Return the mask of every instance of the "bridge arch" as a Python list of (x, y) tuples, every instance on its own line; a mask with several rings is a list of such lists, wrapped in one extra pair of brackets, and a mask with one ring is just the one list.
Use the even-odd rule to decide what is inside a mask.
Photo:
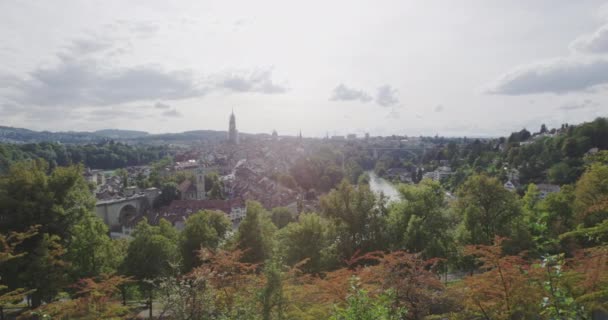
[(129, 203), (127, 203), (120, 208), (118, 217), (118, 221), (121, 225), (125, 225), (128, 221), (132, 220), (138, 213), (138, 212), (137, 208), (133, 205)]

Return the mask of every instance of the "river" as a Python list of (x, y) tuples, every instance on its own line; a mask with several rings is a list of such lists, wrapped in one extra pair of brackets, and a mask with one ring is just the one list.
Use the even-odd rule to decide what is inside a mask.
[(383, 178), (376, 175), (374, 171), (366, 171), (370, 178), (370, 182), (369, 182), (371, 190), (378, 194), (382, 193), (388, 198), (389, 202), (396, 201), (400, 200), (400, 195), (396, 187), (391, 183)]

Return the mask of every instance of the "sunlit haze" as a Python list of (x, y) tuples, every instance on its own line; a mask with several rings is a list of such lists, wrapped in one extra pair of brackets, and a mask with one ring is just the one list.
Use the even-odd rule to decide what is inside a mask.
[(87, 131), (110, 128), (139, 130), (156, 133), (206, 129), (227, 130), (228, 115), (234, 108), (240, 132), (294, 134), (301, 130), (305, 137), (352, 133), (463, 136), (495, 136), (526, 128), (535, 130), (544, 122), (550, 127), (591, 120), (608, 112), (605, 85), (608, 81), (608, 7), (600, 1), (194, 1), (105, 1), (1, 1), (0, 11), (0, 125), (52, 131)]

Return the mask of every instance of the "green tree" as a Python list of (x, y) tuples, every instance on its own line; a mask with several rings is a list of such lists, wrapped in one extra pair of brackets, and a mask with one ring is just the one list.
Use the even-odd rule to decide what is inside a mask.
[(121, 168), (114, 171), (114, 175), (120, 177), (122, 185), (122, 188), (123, 190), (127, 188), (130, 184), (128, 172), (125, 169)]
[(209, 187), (209, 198), (213, 200), (219, 200), (224, 199), (223, 191), (224, 187), (223, 183), (220, 179), (217, 173), (211, 173), (205, 177), (205, 182), (208, 189)]
[(136, 227), (133, 233), (133, 240), (130, 242), (124, 262), (123, 267), (126, 274), (134, 277), (139, 280), (152, 279), (164, 276), (168, 276), (171, 272), (171, 264), (177, 262), (179, 258), (175, 230), (171, 231), (169, 228), (174, 229), (166, 220), (161, 219), (159, 226), (152, 226), (148, 224), (146, 220), (141, 221)]
[(237, 236), (237, 247), (244, 251), (243, 262), (257, 263), (261, 262), (271, 257), (274, 246), (274, 235), (276, 228), (272, 222), (268, 214), (258, 202), (252, 201), (247, 201), (247, 211), (244, 220), (240, 223)]
[(306, 263), (300, 266), (301, 271), (312, 273), (317, 273), (326, 270), (335, 265), (337, 258), (333, 244), (334, 234), (330, 221), (326, 220), (315, 213), (307, 213), (299, 216), (298, 222), (289, 224), (278, 232), (277, 237), (278, 242), (281, 248), (280, 252), (288, 265), (293, 265), (307, 259)]
[(397, 307), (395, 303), (395, 293), (389, 290), (381, 294), (376, 297), (372, 297), (369, 292), (363, 289), (356, 283), (357, 279), (352, 279), (349, 294), (346, 300), (346, 306), (342, 307), (337, 307), (333, 314), (329, 319), (332, 320), (390, 320), (407, 319), (407, 310), (401, 307)]
[(262, 307), (262, 319), (267, 320), (276, 319), (283, 320), (287, 301), (283, 291), (283, 273), (282, 273), (280, 261), (272, 259), (265, 263), (263, 274), (264, 272), (265, 284), (261, 291), (259, 296)]
[(444, 192), (439, 183), (426, 179), (418, 185), (414, 186), (402, 185), (399, 189), (403, 200), (390, 208), (389, 215), (389, 227), (393, 249), (403, 249), (413, 252), (422, 252), (425, 258), (438, 257), (446, 257), (452, 240), (450, 234), (450, 222), (447, 212), (447, 204), (444, 198)]
[(102, 220), (91, 213), (80, 222), (74, 226), (74, 230), (69, 244), (67, 248), (66, 260), (71, 264), (71, 275), (74, 280), (82, 278), (97, 276), (104, 273), (109, 274), (115, 272), (124, 258), (124, 252), (121, 252), (120, 247), (115, 240), (110, 239), (108, 229)]
[(338, 239), (338, 250), (343, 258), (347, 259), (353, 256), (355, 252), (359, 250), (365, 252), (383, 249), (386, 245), (385, 237), (386, 235), (386, 216), (387, 214), (383, 199), (378, 199), (374, 193), (365, 185), (353, 186), (344, 180), (337, 188), (321, 198), (320, 203), (323, 215), (331, 219), (337, 225)]
[(295, 221), (291, 212), (288, 208), (284, 207), (276, 207), (271, 210), (271, 219), (275, 226), (279, 229), (281, 229), (291, 222)]
[(475, 244), (492, 244), (495, 236), (510, 236), (515, 219), (521, 216), (521, 209), (518, 204), (516, 195), (506, 190), (497, 179), (482, 174), (469, 177), (466, 182), (462, 185), (458, 192), (458, 199), (455, 206), (457, 213), (462, 217), (464, 226), (466, 233), (463, 237), (466, 243)]
[[(20, 253), (16, 253), (16, 247), (21, 244), (24, 240), (28, 239), (35, 235), (36, 235), (38, 226), (34, 226), (24, 232), (12, 232), (7, 235), (0, 234), (0, 265), (2, 265), (9, 261), (20, 258), (28, 254), (24, 252)], [(21, 302), (27, 294), (32, 293), (24, 288), (16, 288), (12, 290), (7, 290), (7, 286), (0, 284), (0, 305), (5, 305), (11, 303)]]
[(32, 306), (37, 307), (44, 301), (51, 301), (61, 289), (63, 289), (69, 282), (67, 277), (67, 273), (69, 266), (63, 259), (66, 250), (61, 244), (60, 239), (57, 235), (43, 234), (37, 246), (28, 257), (28, 264), (19, 267), (22, 268), (17, 276), (21, 284), (28, 288), (35, 288), (36, 290), (31, 294)]
[(591, 165), (584, 173), (576, 184), (575, 193), (575, 200), (574, 204), (577, 220), (582, 223), (587, 227), (593, 226), (608, 218), (608, 210), (597, 210), (589, 211), (593, 206), (597, 206), (604, 202), (608, 201), (608, 165), (604, 165), (597, 163)]
[(197, 252), (202, 248), (215, 248), (219, 245), (221, 240), (224, 238), (231, 227), (231, 223), (224, 212), (218, 211), (201, 211), (188, 217), (186, 221), (184, 229), (180, 236), (180, 246), (182, 255), (183, 267), (185, 271), (189, 271), (200, 264)]
[(157, 208), (169, 205), (172, 201), (180, 198), (180, 193), (178, 189), (178, 185), (172, 181), (169, 181), (162, 183), (160, 188), (162, 193), (155, 199), (153, 206)]
[(95, 200), (89, 191), (87, 182), (83, 179), (81, 166), (59, 167), (51, 170), (46, 162), (40, 160), (15, 163), (7, 174), (0, 177), (0, 232), (23, 231), (34, 225), (39, 225), (39, 233), (23, 242), (19, 247), (20, 252), (36, 253), (8, 263), (2, 269), (2, 275), (11, 289), (22, 287), (24, 283), (37, 291), (32, 294), (32, 304), (37, 307), (45, 299), (52, 299), (52, 293), (57, 292), (64, 278), (56, 275), (67, 271), (67, 265), (63, 259), (65, 248), (70, 242), (78, 224), (93, 211)]

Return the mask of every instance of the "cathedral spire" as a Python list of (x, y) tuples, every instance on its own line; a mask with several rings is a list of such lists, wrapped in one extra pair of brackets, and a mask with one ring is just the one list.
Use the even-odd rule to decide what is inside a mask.
[(238, 132), (236, 128), (236, 121), (234, 113), (234, 111), (232, 108), (232, 112), (229, 119), (228, 142), (232, 144), (238, 144)]

